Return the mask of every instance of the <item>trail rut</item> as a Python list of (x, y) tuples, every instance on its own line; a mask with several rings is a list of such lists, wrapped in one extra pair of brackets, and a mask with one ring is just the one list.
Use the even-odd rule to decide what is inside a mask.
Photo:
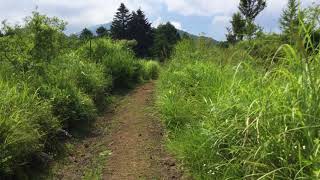
[[(161, 180), (182, 179), (189, 179), (182, 174), (184, 174), (173, 157), (166, 152), (164, 145), (164, 138), (165, 134), (163, 126), (161, 122), (152, 109), (154, 100), (154, 81), (138, 87), (126, 96), (112, 112), (107, 112), (104, 117), (98, 119), (96, 125), (96, 131), (95, 135), (89, 137), (82, 141), (75, 144), (75, 151), (69, 156), (69, 163), (59, 170), (60, 173), (56, 174), (57, 179), (80, 179), (84, 177), (89, 165), (90, 172), (98, 173), (100, 178), (108, 180), (124, 180), (157, 179)], [(101, 161), (93, 159), (101, 159), (101, 154), (105, 156), (107, 152), (108, 156)]]

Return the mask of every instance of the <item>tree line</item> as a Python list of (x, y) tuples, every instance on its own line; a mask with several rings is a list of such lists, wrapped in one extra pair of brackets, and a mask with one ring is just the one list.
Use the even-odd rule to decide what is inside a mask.
[[(109, 30), (102, 26), (96, 30), (96, 38), (110, 37), (115, 40), (122, 40), (135, 41), (132, 50), (135, 52), (136, 56), (144, 58), (151, 57), (160, 59), (162, 61), (165, 59), (169, 58), (173, 48), (178, 41), (180, 40), (180, 36), (177, 29), (169, 22), (160, 25), (156, 28), (152, 27), (144, 12), (140, 9), (131, 12), (125, 5), (122, 2), (120, 6), (117, 10), (112, 22), (111, 29)], [(80, 39), (86, 40), (94, 38), (94, 34), (88, 29), (86, 28), (82, 30), (80, 35)]]
[[(301, 9), (300, 1), (296, 0), (289, 0), (287, 6), (283, 11), (279, 21), (281, 32), (282, 30), (281, 37), (283, 41), (290, 44), (294, 44), (299, 36), (299, 26), (302, 22), (310, 32), (315, 43), (319, 43), (320, 39), (319, 19), (320, 15), (320, 10), (319, 6), (314, 6), (314, 8)], [(240, 0), (238, 8), (239, 11), (233, 14), (232, 19), (230, 22), (232, 26), (227, 28), (228, 33), (226, 34), (226, 38), (229, 43), (233, 44), (240, 41), (245, 40), (250, 40), (263, 34), (263, 29), (258, 25), (255, 22), (256, 17), (267, 7), (267, 0)]]

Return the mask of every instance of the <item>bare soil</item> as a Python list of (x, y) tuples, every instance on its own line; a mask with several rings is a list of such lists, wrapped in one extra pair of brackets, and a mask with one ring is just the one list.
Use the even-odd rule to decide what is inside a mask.
[(157, 116), (153, 113), (154, 91), (154, 83), (151, 82), (138, 87), (126, 96), (113, 110), (106, 112), (105, 116), (98, 119), (95, 126), (95, 131), (88, 137), (81, 141), (74, 143), (72, 148), (73, 150), (69, 155), (69, 157), (63, 165), (57, 168), (54, 179), (81, 179), (87, 176), (87, 180), (91, 178), (85, 174), (98, 174), (99, 178), (109, 180), (138, 180), (142, 179), (151, 180), (155, 179), (160, 180), (183, 179), (190, 179), (186, 177), (174, 158), (166, 152), (164, 145), (164, 138), (165, 134), (163, 125)]

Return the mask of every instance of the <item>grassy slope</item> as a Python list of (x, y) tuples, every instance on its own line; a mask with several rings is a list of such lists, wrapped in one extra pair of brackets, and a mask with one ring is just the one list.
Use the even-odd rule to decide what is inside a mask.
[(319, 178), (319, 122), (320, 110), (319, 106), (320, 98), (319, 54), (314, 54), (312, 63), (305, 63), (306, 59), (298, 55), (295, 50), (288, 46), (282, 50), (287, 54), (281, 62), (266, 69), (256, 64), (254, 59), (241, 50), (232, 48), (228, 50), (208, 47), (202, 42), (195, 43), (184, 41), (177, 46), (175, 55), (160, 76), (160, 80), (157, 86), (158, 95), (157, 104), (159, 110), (170, 131), (169, 135), (168, 146), (190, 169), (196, 179), (216, 179), (263, 178), (268, 179)]

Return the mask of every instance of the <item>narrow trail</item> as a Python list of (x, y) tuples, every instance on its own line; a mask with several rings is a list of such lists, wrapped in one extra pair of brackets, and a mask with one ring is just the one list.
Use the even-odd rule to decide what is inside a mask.
[(124, 180), (157, 179), (161, 180), (182, 179), (187, 179), (177, 164), (174, 158), (167, 153), (163, 144), (164, 136), (164, 129), (159, 119), (154, 115), (152, 110), (154, 97), (154, 83), (152, 82), (140, 86), (126, 96), (113, 111), (107, 112), (104, 117), (99, 118), (95, 126), (96, 132), (91, 136), (80, 142), (74, 144), (74, 150), (70, 155), (69, 160), (62, 167), (58, 168), (54, 179), (92, 179), (98, 177), (108, 180)]

